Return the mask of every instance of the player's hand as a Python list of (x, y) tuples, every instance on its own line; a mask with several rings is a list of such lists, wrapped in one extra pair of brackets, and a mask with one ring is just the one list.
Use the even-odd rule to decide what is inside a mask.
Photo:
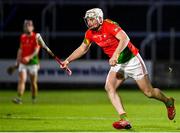
[(10, 66), (7, 68), (7, 72), (10, 76), (11, 75), (17, 70), (18, 66), (16, 63), (15, 65)]
[(61, 63), (63, 64), (59, 66), (63, 69), (64, 69), (68, 67), (69, 62), (70, 61), (66, 60)]
[(113, 56), (109, 59), (109, 65), (111, 66), (115, 66), (118, 62), (118, 58), (117, 58)]
[(31, 59), (29, 56), (25, 56), (27, 57), (22, 58), (22, 63), (27, 64)]

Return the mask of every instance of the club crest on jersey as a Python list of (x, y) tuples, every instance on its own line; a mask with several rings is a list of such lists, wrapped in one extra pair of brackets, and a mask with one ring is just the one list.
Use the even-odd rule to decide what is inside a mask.
[(105, 34), (104, 33), (103, 38), (106, 38), (108, 36)]
[(96, 40), (102, 41), (102, 35), (95, 35), (92, 37)]
[(106, 37), (107, 39), (107, 35), (105, 34), (101, 34), (103, 35), (94, 35), (93, 38), (98, 41), (101, 41), (105, 39)]
[(30, 40), (28, 38), (26, 41), (26, 44), (29, 44), (30, 42)]
[(114, 31), (117, 32), (118, 30), (118, 28), (115, 28)]

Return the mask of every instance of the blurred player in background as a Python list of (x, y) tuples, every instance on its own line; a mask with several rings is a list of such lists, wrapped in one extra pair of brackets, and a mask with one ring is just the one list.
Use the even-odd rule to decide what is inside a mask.
[(97, 8), (94, 8), (87, 11), (84, 18), (87, 25), (88, 29), (85, 34), (85, 37), (82, 43), (63, 63), (62, 68), (66, 68), (69, 63), (79, 58), (87, 52), (93, 41), (102, 48), (104, 52), (109, 56), (109, 64), (111, 67), (106, 80), (105, 88), (112, 103), (118, 113), (120, 117), (119, 121), (113, 123), (113, 126), (118, 129), (127, 129), (131, 128), (131, 124), (129, 122), (121, 100), (117, 93), (117, 89), (128, 77), (133, 78), (136, 82), (140, 89), (147, 97), (156, 99), (162, 102), (166, 105), (168, 116), (170, 120), (174, 119), (175, 115), (174, 99), (166, 97), (158, 88), (153, 88), (148, 77), (148, 73), (144, 62), (141, 57), (137, 48), (131, 43), (129, 38), (120, 26), (115, 22), (111, 20), (107, 19), (103, 20), (103, 13), (101, 9)]
[(39, 60), (38, 55), (40, 48), (36, 35), (36, 34), (34, 31), (33, 33), (34, 29), (33, 21), (31, 20), (25, 20), (24, 23), (23, 27), (24, 33), (21, 35), (20, 40), (20, 46), (17, 53), (17, 63), (19, 74), (19, 79), (17, 89), (17, 93), (18, 91), (17, 97), (13, 99), (13, 102), (18, 104), (22, 104), (22, 97), (24, 93), (25, 89), (26, 79), (28, 74), (30, 78), (31, 89), (32, 93), (32, 100), (33, 104), (36, 100), (36, 98), (38, 91), (38, 87), (37, 82), (38, 78)]

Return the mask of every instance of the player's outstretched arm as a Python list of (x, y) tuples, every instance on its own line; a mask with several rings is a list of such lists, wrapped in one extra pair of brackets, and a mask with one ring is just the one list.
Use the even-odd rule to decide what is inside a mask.
[(88, 45), (83, 42), (82, 43), (75, 51), (74, 49), (74, 52), (64, 61), (63, 62), (62, 68), (68, 67), (67, 66), (68, 64), (73, 61), (81, 57), (86, 53), (87, 53), (87, 52), (89, 49), (90, 45)]

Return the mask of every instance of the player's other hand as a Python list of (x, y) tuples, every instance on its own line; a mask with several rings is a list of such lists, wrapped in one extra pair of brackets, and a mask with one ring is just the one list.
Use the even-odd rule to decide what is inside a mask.
[(22, 58), (22, 62), (23, 64), (27, 64), (31, 59), (29, 56), (25, 56), (27, 57)]
[(69, 62), (70, 61), (66, 60), (65, 61), (64, 60), (60, 66), (63, 70), (64, 69), (68, 67)]
[(118, 59), (113, 56), (109, 59), (109, 64), (110, 66), (114, 66), (118, 63)]

